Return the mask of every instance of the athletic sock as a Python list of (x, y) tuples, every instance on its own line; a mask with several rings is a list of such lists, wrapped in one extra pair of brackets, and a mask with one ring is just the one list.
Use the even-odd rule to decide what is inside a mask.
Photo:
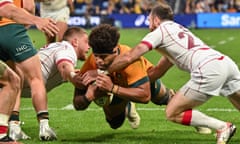
[(187, 125), (195, 126), (197, 127), (199, 126), (206, 127), (217, 130), (218, 129), (224, 128), (226, 124), (226, 122), (222, 121), (212, 117), (210, 117), (199, 111), (195, 110), (187, 110), (189, 111), (185, 111), (184, 114), (182, 121), (182, 124)]
[(42, 119), (49, 119), (49, 115), (48, 111), (39, 111), (37, 114), (38, 121), (40, 121)]
[(12, 111), (11, 115), (9, 119), (9, 121), (20, 121), (19, 116), (19, 112), (17, 111)]
[(9, 116), (5, 114), (0, 114), (0, 139), (6, 136), (8, 131), (8, 124)]

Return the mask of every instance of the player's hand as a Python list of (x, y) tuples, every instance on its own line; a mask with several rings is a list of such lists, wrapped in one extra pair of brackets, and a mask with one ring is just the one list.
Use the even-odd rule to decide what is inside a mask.
[(47, 18), (39, 18), (37, 22), (36, 20), (36, 24), (35, 24), (37, 28), (38, 29), (43, 32), (47, 34), (48, 35), (53, 37), (54, 36), (59, 32), (59, 28), (56, 26), (56, 22), (51, 19)]
[(81, 79), (82, 83), (86, 86), (87, 86), (95, 82), (98, 75), (97, 70), (90, 70), (88, 71), (83, 74), (82, 73)]
[(93, 101), (93, 100), (102, 96), (105, 96), (106, 94), (107, 93), (103, 91), (98, 88), (95, 84), (90, 84), (92, 85), (89, 85), (87, 90), (86, 94), (85, 94), (87, 98), (89, 101)]
[(113, 84), (112, 80), (111, 80), (110, 76), (109, 76), (105, 74), (98, 74), (96, 81), (96, 83), (97, 87), (104, 91), (109, 92), (112, 90)]

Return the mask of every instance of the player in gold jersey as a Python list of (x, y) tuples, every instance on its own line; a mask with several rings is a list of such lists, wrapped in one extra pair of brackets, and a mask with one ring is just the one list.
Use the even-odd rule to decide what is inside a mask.
[(167, 104), (170, 99), (171, 95), (169, 91), (158, 79), (155, 83), (150, 83), (147, 71), (152, 65), (148, 60), (142, 57), (127, 67), (117, 72), (111, 73), (106, 75), (97, 73), (97, 69), (104, 71), (109, 66), (116, 56), (126, 52), (130, 50), (129, 46), (118, 44), (120, 36), (118, 29), (109, 25), (105, 24), (97, 27), (93, 29), (89, 37), (89, 43), (92, 48), (93, 52), (86, 61), (82, 67), (80, 71), (81, 75), (79, 79), (82, 82), (83, 86), (75, 89), (74, 103), (74, 107), (78, 110), (83, 110), (87, 108), (91, 101), (93, 101), (101, 95), (96, 93), (100, 92), (107, 93), (109, 92), (114, 94), (113, 98), (110, 104), (103, 106), (103, 109), (105, 114), (106, 120), (109, 124), (111, 128), (116, 129), (120, 127), (123, 123), (126, 116), (129, 121), (132, 128), (138, 128), (140, 121), (140, 117), (136, 110), (134, 103), (148, 103), (151, 99), (155, 104), (162, 105)]

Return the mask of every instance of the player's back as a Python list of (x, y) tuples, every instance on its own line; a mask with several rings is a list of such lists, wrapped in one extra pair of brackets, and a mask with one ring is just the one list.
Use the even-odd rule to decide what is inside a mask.
[(152, 41), (153, 45), (155, 45), (156, 49), (157, 50), (168, 58), (172, 63), (176, 64), (179, 68), (187, 71), (191, 71), (192, 67), (198, 65), (201, 61), (206, 59), (210, 56), (219, 55), (219, 52), (216, 51), (212, 49), (196, 36), (189, 30), (182, 26), (172, 21), (166, 21), (162, 23), (161, 23), (159, 27), (154, 31), (147, 36), (146, 37), (146, 41)]

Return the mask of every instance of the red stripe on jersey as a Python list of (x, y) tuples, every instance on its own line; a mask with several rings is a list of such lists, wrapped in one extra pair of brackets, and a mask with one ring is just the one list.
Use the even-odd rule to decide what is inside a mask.
[(150, 50), (152, 50), (153, 47), (152, 46), (149, 42), (145, 41), (141, 41), (141, 43), (146, 45), (149, 49)]
[(209, 50), (211, 48), (198, 48), (201, 50)]
[(1, 7), (6, 4), (12, 3), (13, 2), (6, 1), (1, 3), (0, 2), (0, 7)]
[(220, 56), (222, 57), (218, 58), (218, 60), (223, 60), (224, 58), (224, 56)]
[(71, 61), (68, 59), (62, 59), (56, 62), (58, 63), (56, 63), (57, 65), (60, 64), (60, 63), (65, 61), (70, 63), (73, 64), (72, 61)]
[(190, 110), (185, 111), (183, 116), (181, 124), (182, 123), (184, 125), (190, 125), (191, 120), (192, 116), (192, 109)]

